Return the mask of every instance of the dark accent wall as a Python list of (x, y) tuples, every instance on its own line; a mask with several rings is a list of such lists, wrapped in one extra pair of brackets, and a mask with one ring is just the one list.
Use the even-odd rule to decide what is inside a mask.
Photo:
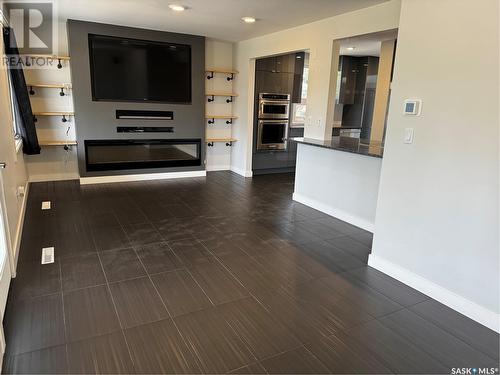
[[(205, 169), (205, 165), (186, 167), (124, 170), (100, 172), (86, 172), (84, 141), (89, 140), (118, 139), (201, 139), (203, 146), (205, 137), (204, 102), (205, 39), (201, 36), (165, 32), (73, 20), (68, 20), (67, 24), (69, 48), (69, 53), (71, 57), (71, 72), (76, 129), (78, 145), (78, 158), (79, 170), (82, 177), (93, 176), (199, 170)], [(192, 74), (192, 104), (140, 103), (92, 101), (88, 37), (89, 34), (94, 34), (171, 43), (186, 44), (191, 46)], [(161, 110), (174, 112), (174, 120), (142, 120), (116, 119), (116, 110)], [(174, 126), (174, 133), (152, 133), (138, 134), (117, 132), (117, 126)], [(205, 147), (201, 147), (201, 161), (205, 160)]]

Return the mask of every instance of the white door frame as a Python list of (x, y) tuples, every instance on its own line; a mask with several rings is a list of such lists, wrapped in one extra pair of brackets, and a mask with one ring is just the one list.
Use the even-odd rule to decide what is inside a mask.
[(7, 207), (4, 189), (2, 172), (3, 168), (0, 168), (0, 211), (2, 214), (2, 218), (4, 225), (4, 229), (7, 249), (8, 257), (8, 261), (12, 277), (15, 277), (16, 273), (15, 260), (15, 256), (10, 233), (8, 226)]
[[(5, 245), (5, 259), (2, 265), (2, 261), (0, 258), (0, 286), (5, 286), (7, 289), (5, 297), (5, 302), (2, 301), (2, 305), (0, 305), (1, 320), (0, 329), (0, 365), (2, 364), (6, 346), (3, 327), (3, 320), (11, 278), (13, 274), (14, 259), (12, 251), (10, 232), (8, 226), (8, 221), (3, 181), (2, 172), (4, 168), (1, 165), (0, 170), (0, 229), (3, 233), (0, 234), (0, 242), (4, 239), (5, 244), (0, 244), (0, 247)], [(0, 290), (2, 297), (3, 299), (3, 290)], [(8, 280), (4, 280), (4, 278), (8, 278)]]

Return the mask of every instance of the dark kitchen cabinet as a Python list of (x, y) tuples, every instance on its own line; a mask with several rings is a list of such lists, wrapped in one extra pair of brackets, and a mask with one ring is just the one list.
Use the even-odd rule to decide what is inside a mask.
[(256, 71), (267, 72), (276, 72), (276, 60), (274, 57), (258, 59), (256, 59)]
[(366, 83), (367, 77), (368, 61), (367, 57), (355, 57), (351, 59), (351, 73), (350, 75), (354, 81), (353, 91), (354, 93), (352, 103), (344, 103), (343, 109), (342, 122), (342, 126), (357, 126), (361, 127), (363, 114), (363, 108), (364, 104)]
[(276, 61), (276, 72), (279, 73), (294, 73), (295, 71), (295, 54), (286, 54), (288, 55), (283, 55), (275, 57)]
[(341, 56), (339, 64), (340, 65), (339, 69), (341, 72), (341, 78), (339, 95), (338, 102), (342, 104), (354, 104), (356, 86), (357, 72), (357, 65), (353, 57), (349, 56)]
[(290, 94), (293, 88), (294, 82), (294, 75), (290, 73), (275, 73), (264, 71), (259, 71), (256, 75), (256, 85), (257, 93), (285, 93)]
[(285, 168), (289, 167), (289, 156), (288, 152), (284, 151), (261, 151), (253, 154), (253, 164), (252, 168), (254, 171), (263, 170), (267, 170)]
[(302, 86), (303, 80), (304, 68), (305, 52), (299, 52), (294, 55), (295, 62), (294, 67), (294, 73), (293, 88), (291, 98), (292, 103), (301, 103)]
[(295, 73), (295, 54), (288, 54), (284, 55), (266, 58), (258, 59), (256, 61), (256, 71), (260, 71), (276, 73)]
[(304, 128), (289, 128), (288, 139), (288, 167), (295, 167), (296, 165), (297, 149), (297, 143), (290, 140), (291, 138), (298, 137), (303, 137), (304, 135)]

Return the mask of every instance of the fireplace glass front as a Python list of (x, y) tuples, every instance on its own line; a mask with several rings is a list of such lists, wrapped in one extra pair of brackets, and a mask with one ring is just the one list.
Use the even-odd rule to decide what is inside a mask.
[(133, 169), (161, 168), (168, 167), (201, 166), (201, 139), (156, 139), (152, 140), (85, 140), (85, 151), (87, 171), (100, 171)]

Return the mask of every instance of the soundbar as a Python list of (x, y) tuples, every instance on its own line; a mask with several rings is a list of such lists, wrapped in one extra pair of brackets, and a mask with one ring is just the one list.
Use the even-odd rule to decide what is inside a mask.
[(128, 119), (151, 120), (174, 120), (174, 115), (173, 111), (164, 111), (142, 110), (116, 110), (116, 119)]
[(132, 127), (133, 126), (126, 127), (121, 126), (117, 127), (117, 132), (120, 133), (145, 133), (162, 132), (173, 133), (174, 131), (174, 127), (144, 127), (140, 126)]

